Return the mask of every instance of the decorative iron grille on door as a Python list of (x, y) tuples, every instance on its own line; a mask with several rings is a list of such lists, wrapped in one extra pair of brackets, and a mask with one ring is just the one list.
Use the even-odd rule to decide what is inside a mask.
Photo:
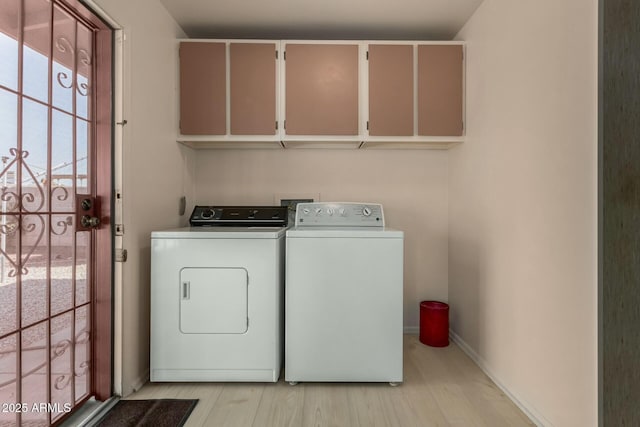
[(56, 0), (3, 0), (0, 15), (0, 240), (0, 405), (0, 426), (47, 426), (55, 423), (92, 395), (92, 323), (94, 291), (92, 285), (92, 256), (95, 232), (79, 231), (76, 222), (76, 194), (92, 195), (95, 188), (95, 164), (92, 158), (95, 145), (95, 28), (69, 7), (69, 3)]

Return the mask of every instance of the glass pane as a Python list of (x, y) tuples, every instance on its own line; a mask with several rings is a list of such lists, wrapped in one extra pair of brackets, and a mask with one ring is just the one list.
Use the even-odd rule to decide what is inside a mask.
[(16, 184), (17, 160), (17, 152), (15, 148), (17, 145), (17, 96), (5, 90), (0, 89), (0, 158), (1, 162), (0, 169), (0, 201), (3, 213), (16, 211), (18, 207), (17, 191)]
[(16, 330), (17, 328), (17, 306), (16, 279), (18, 264), (17, 259), (18, 230), (19, 230), (17, 215), (1, 215), (0, 218), (0, 318), (0, 336)]
[(74, 173), (73, 162), (73, 118), (68, 114), (53, 110), (52, 117), (52, 122), (51, 185), (52, 211), (60, 211), (69, 212), (73, 210), (74, 199), (73, 194)]
[(90, 138), (88, 122), (78, 119), (76, 123), (77, 130), (76, 135), (76, 194), (89, 194), (88, 167), (88, 157)]
[[(16, 375), (17, 361), (16, 357), (17, 347), (17, 335), (12, 335), (0, 340), (0, 403), (13, 404), (17, 403)], [(0, 426), (7, 427), (17, 426), (17, 419), (15, 411), (0, 411)]]
[(89, 253), (90, 231), (76, 232), (76, 307), (89, 301), (90, 295), (87, 278), (89, 275), (89, 262), (88, 255)]
[(73, 238), (74, 234), (73, 215), (52, 215), (50, 246), (51, 256), (51, 313), (54, 315), (73, 307)]
[(90, 108), (91, 104), (89, 103), (92, 86), (92, 64), (91, 60), (93, 53), (92, 49), (93, 33), (83, 26), (78, 25), (77, 34), (77, 46), (76, 65), (77, 69), (76, 108), (76, 114), (81, 117), (86, 118), (90, 118)]
[[(22, 393), (20, 401), (28, 405), (27, 408), (32, 408), (34, 404), (39, 404), (43, 402), (47, 402), (48, 387), (47, 374), (48, 356), (47, 351), (47, 322), (43, 322), (25, 330), (22, 334), (22, 350), (21, 354), (22, 372)], [(42, 412), (32, 411), (30, 410), (22, 414), (22, 425), (29, 426), (48, 426), (48, 415), (46, 411)]]
[(74, 352), (72, 337), (73, 313), (69, 312), (51, 319), (51, 401), (54, 405), (55, 410), (52, 413), (52, 421), (65, 414), (64, 409), (65, 405), (70, 409), (73, 405), (73, 396), (72, 383), (74, 376), (72, 370), (72, 356)]
[(67, 112), (72, 112), (72, 93), (71, 89), (72, 81), (72, 71), (57, 62), (53, 62), (52, 75), (53, 80), (52, 85), (53, 105)]
[(84, 306), (76, 310), (76, 328), (75, 333), (76, 337), (75, 346), (75, 384), (76, 390), (75, 399), (76, 403), (90, 393), (90, 363), (91, 351), (90, 328), (90, 313), (89, 306)]
[(88, 282), (91, 239), (91, 232), (76, 233), (74, 208), (76, 187), (84, 194), (90, 193), (92, 182), (89, 176), (93, 125), (90, 121), (93, 114), (94, 32), (76, 19), (72, 7), (57, 0), (0, 0), (0, 338), (0, 380), (0, 404), (15, 403), (22, 406), (0, 410), (0, 427), (45, 426), (58, 422), (76, 403), (91, 395), (91, 288)]
[(52, 84), (53, 100), (52, 104), (56, 107), (68, 112), (73, 112), (74, 75), (75, 35), (75, 21), (68, 15), (56, 6), (54, 8), (54, 20), (53, 41), (54, 45), (53, 54), (53, 65)]
[(22, 307), (21, 312), (23, 325), (29, 325), (46, 318), (48, 313), (47, 282), (47, 249), (48, 239), (45, 220), (46, 216), (40, 215), (23, 215), (22, 220), (22, 276), (21, 289)]
[(22, 140), (23, 157), (22, 180), (21, 178), (22, 189), (23, 211), (34, 212), (47, 209), (45, 186), (47, 179), (47, 160), (48, 108), (39, 103), (24, 98), (23, 107)]
[(18, 49), (17, 36), (18, 16), (17, 12), (19, 0), (4, 0), (1, 7), (9, 9), (10, 14), (4, 14), (2, 19), (0, 19), (0, 64), (3, 64), (0, 68), (0, 84), (9, 87), (10, 89), (17, 90), (18, 69)]
[(48, 102), (49, 61), (50, 47), (50, 38), (51, 2), (44, 0), (24, 0), (24, 7), (25, 18), (24, 27), (23, 66), (23, 90), (24, 94), (45, 102)]

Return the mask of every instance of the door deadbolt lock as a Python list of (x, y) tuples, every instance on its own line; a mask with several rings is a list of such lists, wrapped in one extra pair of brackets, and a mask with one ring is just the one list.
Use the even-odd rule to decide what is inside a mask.
[(95, 228), (99, 226), (100, 224), (100, 218), (87, 215), (83, 215), (81, 218), (81, 223), (82, 227), (89, 228)]
[(93, 203), (92, 205), (92, 200), (88, 198), (82, 199), (81, 206), (82, 210), (87, 211), (91, 210)]

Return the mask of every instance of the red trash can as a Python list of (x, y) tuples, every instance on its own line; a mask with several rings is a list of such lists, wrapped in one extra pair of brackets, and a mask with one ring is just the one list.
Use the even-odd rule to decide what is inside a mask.
[(445, 347), (449, 345), (449, 305), (445, 303), (436, 301), (422, 301), (420, 304), (420, 323), (419, 340), (424, 344), (435, 347)]

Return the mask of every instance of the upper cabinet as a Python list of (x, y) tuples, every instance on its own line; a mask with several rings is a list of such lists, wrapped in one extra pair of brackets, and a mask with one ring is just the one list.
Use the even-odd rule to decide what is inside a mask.
[(305, 147), (348, 146), (364, 148), (444, 148), (462, 141), (464, 130), (464, 46), (461, 42), (347, 41), (190, 40), (180, 42), (180, 142), (195, 147)]
[(285, 135), (359, 135), (359, 117), (358, 78), (359, 74), (358, 57), (359, 48), (357, 44), (285, 44)]
[(463, 105), (464, 69), (463, 45), (456, 42), (441, 43), (399, 42), (370, 42), (367, 47), (368, 107), (367, 130), (363, 139), (363, 146), (388, 148), (411, 147), (444, 148), (462, 141), (464, 116)]
[(180, 48), (180, 132), (185, 135), (221, 135), (226, 133), (226, 48), (225, 43), (211, 43), (181, 42)]
[(269, 41), (250, 42), (234, 41), (182, 41), (180, 47), (180, 130), (182, 142), (195, 146), (205, 144), (210, 141), (229, 142), (251, 140), (257, 142), (279, 140), (277, 119), (278, 63), (277, 59), (279, 42)]
[(368, 48), (368, 79), (369, 115), (368, 128), (370, 136), (412, 136), (414, 132), (414, 47), (410, 45), (384, 45), (370, 44)]
[(418, 134), (429, 136), (462, 136), (463, 132), (463, 45), (418, 45)]
[(276, 43), (263, 44), (253, 43), (230, 43), (230, 125), (230, 134), (235, 135), (276, 135), (277, 128), (276, 117)]

